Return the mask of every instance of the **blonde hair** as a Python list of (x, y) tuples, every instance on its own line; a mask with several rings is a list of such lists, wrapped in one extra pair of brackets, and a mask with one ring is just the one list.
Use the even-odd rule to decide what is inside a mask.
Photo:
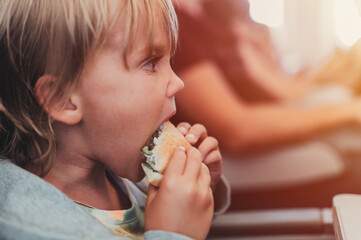
[(117, 18), (121, 18), (124, 24), (124, 62), (134, 43), (137, 29), (141, 26), (145, 26), (148, 31), (147, 36), (148, 51), (152, 51), (155, 28), (162, 26), (168, 35), (169, 45), (173, 53), (176, 47), (178, 26), (174, 9), (170, 0), (119, 0), (119, 11), (114, 19), (109, 23), (109, 5), (107, 0), (35, 0), (31, 1), (13, 0), (0, 0), (0, 145), (0, 157), (9, 159), (18, 165), (24, 168), (35, 166), (41, 166), (41, 176), (45, 175), (50, 169), (55, 157), (56, 144), (51, 119), (39, 104), (35, 95), (35, 84), (40, 77), (49, 74), (56, 79), (52, 84), (46, 102), (50, 102), (54, 99), (66, 100), (79, 81), (86, 59), (104, 43)]

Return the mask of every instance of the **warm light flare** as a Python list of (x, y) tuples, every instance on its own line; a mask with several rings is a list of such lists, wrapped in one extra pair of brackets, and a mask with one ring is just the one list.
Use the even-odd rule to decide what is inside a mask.
[(334, 0), (335, 28), (336, 34), (340, 42), (347, 47), (352, 46), (361, 36), (361, 17), (356, 7), (360, 7), (360, 0)]
[(283, 25), (284, 19), (284, 0), (249, 0), (250, 6), (250, 15), (252, 19), (256, 22), (264, 24), (270, 27), (280, 27)]
[(358, 12), (359, 15), (361, 15), (361, 0), (354, 0), (354, 3)]

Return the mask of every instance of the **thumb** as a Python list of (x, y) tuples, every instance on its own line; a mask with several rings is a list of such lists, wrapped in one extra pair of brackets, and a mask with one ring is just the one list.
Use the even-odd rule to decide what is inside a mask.
[(159, 189), (154, 186), (150, 184), (149, 185), (148, 187), (147, 202), (146, 204), (147, 206), (151, 204), (155, 197), (158, 191), (158, 190)]

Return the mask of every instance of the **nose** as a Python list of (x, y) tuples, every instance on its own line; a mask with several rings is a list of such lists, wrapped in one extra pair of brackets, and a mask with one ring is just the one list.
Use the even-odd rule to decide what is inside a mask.
[(171, 73), (170, 79), (168, 84), (167, 93), (167, 97), (170, 97), (168, 98), (175, 96), (178, 92), (184, 88), (184, 84), (182, 80), (176, 75), (172, 69), (170, 69)]

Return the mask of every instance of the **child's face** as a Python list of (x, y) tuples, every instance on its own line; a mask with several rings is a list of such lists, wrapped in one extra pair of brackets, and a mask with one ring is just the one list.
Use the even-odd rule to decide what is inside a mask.
[(105, 45), (87, 62), (81, 83), (76, 91), (81, 98), (83, 117), (81, 128), (86, 146), (86, 153), (88, 158), (103, 163), (117, 175), (128, 178), (134, 181), (140, 180), (144, 176), (140, 164), (144, 159), (140, 151), (154, 131), (165, 121), (175, 114), (176, 110), (174, 96), (184, 86), (182, 81), (176, 76), (169, 65), (170, 55), (167, 36), (161, 29), (155, 29), (155, 51), (151, 55), (147, 55), (145, 37), (140, 33), (127, 60), (130, 69), (126, 69), (123, 59), (123, 52), (122, 33), (118, 30), (110, 37)]

